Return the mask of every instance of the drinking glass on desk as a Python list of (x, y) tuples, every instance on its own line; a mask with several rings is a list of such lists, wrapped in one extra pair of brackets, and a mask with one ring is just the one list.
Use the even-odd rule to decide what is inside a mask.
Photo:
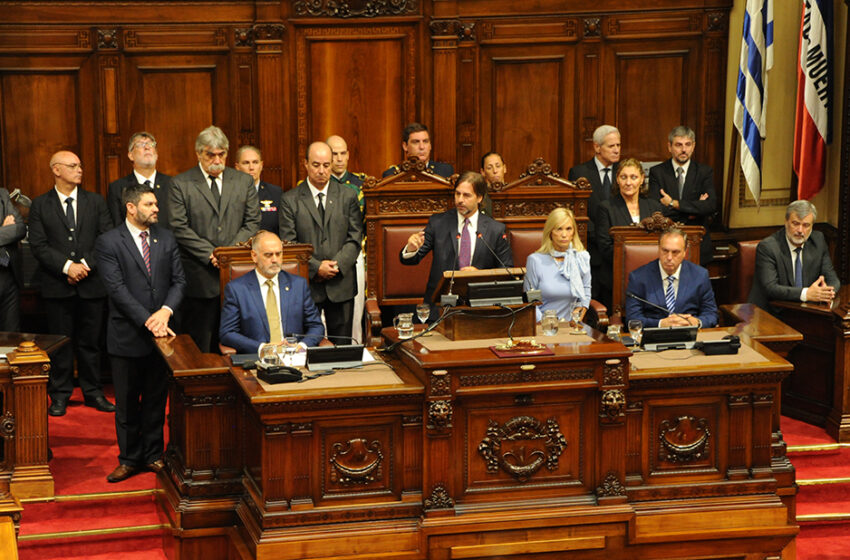
[(634, 346), (640, 346), (641, 343), (643, 326), (642, 321), (633, 319), (628, 321), (628, 327), (630, 335), (634, 342)]
[(427, 323), (429, 318), (431, 309), (429, 304), (425, 303), (421, 303), (416, 306), (416, 312), (417, 316), (422, 323)]
[(259, 360), (264, 366), (269, 367), (279, 366), (281, 361), (275, 344), (271, 343), (266, 343), (261, 348), (259, 352)]
[(412, 337), (414, 329), (413, 326), (413, 313), (400, 313), (394, 318), (393, 323), (394, 326), (397, 330), (399, 339), (407, 339)]
[(577, 304), (572, 307), (570, 316), (572, 327), (571, 334), (584, 334), (584, 329), (582, 325), (582, 315), (584, 308), (580, 305)]
[(284, 361), (285, 365), (292, 366), (295, 354), (297, 353), (298, 347), (298, 341), (297, 337), (293, 336), (288, 336), (283, 339), (282, 344), (285, 357)]
[(553, 336), (557, 335), (559, 328), (559, 319), (555, 310), (545, 310), (541, 322), (541, 327), (542, 331), (545, 336)]

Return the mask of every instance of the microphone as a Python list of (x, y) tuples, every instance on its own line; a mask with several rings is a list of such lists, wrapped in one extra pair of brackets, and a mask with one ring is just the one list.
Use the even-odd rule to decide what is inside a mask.
[[(448, 293), (441, 295), (440, 302), (443, 307), (456, 307), (458, 304), (458, 296), (452, 293), (455, 274), (455, 272), (459, 265), (459, 249), (456, 253), (456, 258), (452, 270), (449, 285)], [(456, 236), (456, 242), (460, 240), (460, 235), (459, 232)]]
[[(506, 272), (516, 280), (520, 280), (522, 279), (515, 275), (510, 271), (510, 268), (506, 265), (495, 251), (492, 246), (488, 243), (481, 232), (477, 230), (476, 234), (477, 238), (481, 241), (498, 262), (506, 271)], [(504, 234), (503, 234), (502, 238), (506, 238)]]
[(628, 297), (634, 299), (661, 311), (667, 315), (671, 314), (669, 310), (665, 307), (663, 307), (655, 303), (642, 298), (631, 292), (627, 292), (626, 295)]

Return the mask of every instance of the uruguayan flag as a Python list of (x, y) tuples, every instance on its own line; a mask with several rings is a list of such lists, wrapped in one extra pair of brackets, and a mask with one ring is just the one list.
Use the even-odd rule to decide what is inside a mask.
[(766, 135), (765, 121), (767, 94), (767, 72), (773, 67), (773, 0), (747, 0), (744, 18), (742, 42), (735, 104), (734, 123), (741, 136), (741, 165), (750, 190), (758, 203), (761, 189), (761, 141)]

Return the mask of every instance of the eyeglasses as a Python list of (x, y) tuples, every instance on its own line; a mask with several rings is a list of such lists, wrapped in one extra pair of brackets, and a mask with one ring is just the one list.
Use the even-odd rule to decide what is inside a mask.
[(157, 144), (156, 142), (151, 141), (148, 141), (144, 142), (137, 142), (134, 144), (134, 148), (137, 148), (143, 150), (147, 148), (154, 149), (156, 148)]
[(61, 162), (56, 162), (56, 164), (62, 165), (67, 167), (72, 170), (78, 169), (78, 168), (82, 169), (82, 165), (81, 163), (77, 163), (69, 164)]

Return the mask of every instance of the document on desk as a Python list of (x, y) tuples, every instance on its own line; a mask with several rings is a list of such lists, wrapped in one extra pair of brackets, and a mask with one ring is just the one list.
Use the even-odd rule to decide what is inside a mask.
[(16, 349), (16, 347), (0, 347), (0, 359), (7, 359), (7, 355)]

